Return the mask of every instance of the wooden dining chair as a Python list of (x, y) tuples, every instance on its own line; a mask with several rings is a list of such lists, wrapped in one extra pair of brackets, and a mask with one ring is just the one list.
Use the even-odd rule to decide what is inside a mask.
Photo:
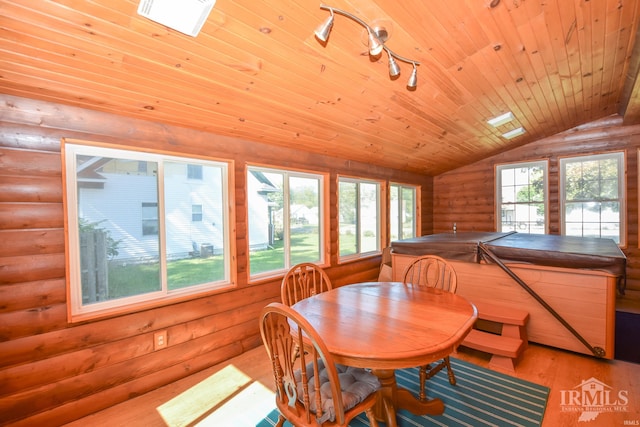
[[(448, 292), (455, 293), (457, 288), (457, 277), (454, 269), (448, 261), (436, 255), (424, 255), (417, 258), (408, 265), (403, 274), (403, 283), (418, 286), (423, 286), (441, 289)], [(434, 365), (425, 365), (420, 367), (420, 400), (426, 400), (425, 382), (434, 376), (441, 370), (446, 367), (449, 381), (452, 385), (456, 385), (456, 379), (450, 364), (450, 356), (446, 356)]]
[[(260, 328), (261, 336), (273, 369), (276, 405), (280, 414), (276, 426), (281, 427), (286, 419), (295, 426), (347, 426), (353, 418), (364, 412), (368, 418), (371, 426), (378, 427), (373, 410), (380, 384), (376, 376), (364, 369), (335, 364), (331, 355), (321, 337), (308, 321), (293, 309), (283, 304), (275, 302), (268, 305), (262, 310), (260, 318)], [(292, 357), (297, 347), (308, 349), (297, 357)]]
[(322, 292), (332, 289), (332, 284), (327, 274), (323, 269), (312, 263), (301, 263), (292, 267), (283, 278), (281, 286), (281, 300), (283, 304), (290, 306), (301, 300)]

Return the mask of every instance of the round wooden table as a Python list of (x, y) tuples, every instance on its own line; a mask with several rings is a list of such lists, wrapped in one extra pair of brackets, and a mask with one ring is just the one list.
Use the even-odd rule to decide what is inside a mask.
[(293, 308), (305, 317), (320, 334), (337, 363), (372, 369), (382, 383), (375, 415), (389, 426), (397, 426), (396, 410), (403, 408), (415, 414), (441, 414), (444, 410), (443, 402), (438, 398), (422, 401), (407, 390), (396, 386), (395, 369), (421, 366), (440, 359), (452, 353), (472, 328), (477, 317), (477, 309), (463, 297), (436, 289), (406, 285), (396, 282), (366, 282), (340, 287), (311, 297), (294, 304)]

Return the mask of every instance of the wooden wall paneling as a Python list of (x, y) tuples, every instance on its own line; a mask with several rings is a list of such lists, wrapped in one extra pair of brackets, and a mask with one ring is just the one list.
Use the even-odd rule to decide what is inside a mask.
[(157, 388), (159, 384), (168, 383), (179, 380), (187, 375), (202, 370), (240, 354), (246, 350), (240, 342), (234, 342), (228, 345), (217, 347), (208, 353), (191, 358), (188, 363), (184, 363), (168, 366), (163, 369), (143, 377), (138, 377), (129, 382), (100, 390), (93, 394), (56, 406), (45, 412), (35, 413), (27, 418), (11, 423), (16, 427), (29, 427), (35, 425), (55, 425), (78, 419), (78, 414), (90, 414)]
[[(456, 221), (458, 231), (495, 231), (495, 205), (489, 202), (494, 196), (495, 178), (489, 174), (497, 164), (532, 160), (549, 159), (549, 213), (548, 218), (550, 234), (560, 234), (561, 211), (559, 213), (559, 158), (565, 156), (574, 156), (621, 150), (625, 150), (627, 163), (626, 186), (628, 195), (627, 204), (627, 234), (628, 244), (623, 250), (627, 257), (627, 285), (629, 289), (640, 290), (640, 273), (637, 258), (640, 253), (638, 249), (638, 191), (637, 150), (640, 145), (640, 126), (622, 126), (621, 118), (617, 116), (608, 118), (543, 139), (516, 149), (501, 153), (470, 165), (438, 176), (434, 178), (434, 232), (447, 232), (451, 230), (451, 224)], [(469, 192), (466, 188), (472, 188), (474, 192)], [(464, 208), (471, 205), (471, 209)]]
[(49, 253), (64, 253), (64, 230), (61, 228), (36, 228), (19, 230), (14, 229), (0, 230), (0, 257), (8, 257), (15, 254), (30, 255), (35, 255)]
[[(234, 326), (220, 334), (209, 335), (191, 340), (179, 346), (171, 347), (155, 352), (148, 357), (137, 357), (126, 360), (101, 369), (91, 369), (84, 373), (33, 389), (30, 389), (14, 394), (10, 400), (0, 400), (0, 413), (19, 419), (28, 415), (50, 409), (71, 402), (82, 399), (86, 396), (144, 377), (174, 365), (181, 365), (182, 376), (188, 375), (193, 367), (199, 370), (209, 366), (206, 361), (200, 360), (207, 365), (197, 367), (194, 362), (198, 357), (212, 352), (221, 347), (228, 345), (237, 345), (237, 338), (255, 330), (255, 318), (250, 322)], [(65, 390), (64, 395), (56, 391)]]
[[(27, 282), (8, 284), (4, 284), (0, 286), (0, 318), (7, 313), (24, 310), (33, 310), (31, 311), (43, 310), (53, 305), (66, 303), (65, 282), (64, 278), (57, 278), (48, 280), (41, 280), (33, 282)], [(34, 292), (35, 288), (39, 292)]]
[(30, 336), (42, 334), (54, 330), (61, 330), (67, 326), (67, 316), (66, 299), (61, 302), (51, 303), (44, 305), (40, 304), (36, 306), (26, 309), (0, 313), (0, 319), (1, 323), (0, 332), (0, 341), (5, 341), (10, 342), (17, 339)]
[(632, 250), (639, 247), (640, 242), (638, 234), (639, 233), (640, 209), (640, 198), (638, 192), (640, 191), (639, 184), (639, 172), (638, 168), (640, 167), (638, 155), (638, 150), (633, 148), (626, 149), (626, 172), (627, 176), (626, 187), (626, 200), (627, 204), (626, 208), (627, 230), (627, 250)]
[(419, 235), (432, 234), (433, 232), (433, 218), (435, 205), (434, 196), (434, 190), (433, 179), (428, 179), (420, 183), (421, 185), (419, 195), (420, 199), (419, 210), (420, 231)]
[[(61, 166), (59, 154), (47, 152), (30, 151), (11, 149), (4, 147), (0, 147), (0, 166), (2, 171), (2, 175), (10, 176), (14, 175), (40, 177), (44, 176), (61, 178)], [(11, 183), (6, 183), (2, 185), (8, 185)]]
[(338, 203), (339, 199), (338, 194), (338, 174), (333, 170), (329, 177), (329, 181), (327, 184), (329, 187), (329, 215), (328, 222), (329, 228), (328, 232), (330, 257), (329, 261), (331, 265), (337, 265), (339, 262), (339, 255), (340, 251), (339, 246), (339, 210)]
[(41, 177), (19, 176), (6, 176), (0, 175), (0, 202), (13, 202), (17, 201), (24, 202), (55, 202), (59, 203), (62, 199), (62, 187), (60, 179), (51, 178), (44, 181)]
[(22, 255), (0, 258), (0, 269), (2, 272), (0, 279), (0, 285), (11, 283), (16, 283), (26, 281), (35, 281), (40, 280), (64, 278), (65, 274), (65, 261), (64, 254), (60, 253), (52, 254), (28, 255)]
[(0, 203), (0, 217), (4, 218), (0, 225), (0, 229), (43, 228), (63, 228), (63, 208), (61, 203), (39, 203), (35, 205), (32, 203), (6, 203)]
[[(260, 309), (269, 302), (279, 300), (280, 278), (248, 284), (246, 162), (258, 163), (280, 168), (293, 168), (329, 173), (331, 178), (343, 174), (404, 182), (422, 186), (422, 228), (427, 230), (431, 228), (432, 178), (416, 174), (283, 147), (275, 147), (215, 134), (20, 98), (9, 97), (0, 111), (0, 167), (2, 171), (0, 213), (6, 219), (0, 226), (0, 362), (0, 416), (0, 424), (11, 422), (17, 425), (49, 424), (69, 421), (170, 382), (261, 344), (256, 322)], [(60, 142), (62, 138), (135, 147), (141, 149), (232, 160), (234, 223), (237, 282), (235, 288), (199, 298), (137, 312), (70, 325), (67, 318)], [(374, 279), (378, 275), (379, 256), (337, 265), (337, 200), (335, 179), (329, 179), (329, 252), (327, 272), (338, 285)], [(166, 329), (169, 346), (153, 352), (153, 333)]]
[[(31, 126), (24, 124), (18, 124), (3, 120), (6, 113), (4, 111), (0, 117), (0, 150), (4, 151), (9, 149), (34, 150), (34, 154), (55, 153), (60, 153), (60, 137), (57, 129), (52, 129), (42, 128), (38, 126)], [(21, 108), (17, 108), (15, 114), (25, 120), (29, 110), (25, 111)], [(5, 100), (5, 108), (13, 108), (15, 107), (11, 100)], [(12, 177), (5, 172), (4, 165), (2, 175), (8, 179)], [(20, 155), (24, 153), (18, 151), (15, 155)], [(5, 160), (0, 159), (3, 165)], [(28, 105), (24, 104), (20, 107), (25, 107)], [(28, 177), (31, 173), (25, 173)], [(58, 173), (62, 172), (57, 168)]]
[(374, 280), (377, 278), (380, 266), (380, 259), (376, 257), (377, 258), (369, 258), (360, 262), (346, 262), (327, 270), (327, 274), (328, 274), (334, 287), (337, 287), (355, 283)]
[[(243, 310), (245, 306), (257, 302), (266, 302), (279, 298), (279, 287), (269, 286), (246, 286), (234, 292), (226, 292), (219, 295), (161, 307), (150, 311), (139, 312), (75, 326), (62, 330), (43, 331), (14, 341), (0, 341), (0, 351), (3, 355), (2, 365), (9, 366), (28, 360), (38, 360), (56, 355), (62, 352), (67, 352), (89, 347), (143, 333), (164, 329), (199, 318), (207, 317), (214, 313), (230, 313), (236, 310)], [(56, 341), (56, 346), (47, 345)], [(13, 332), (9, 329), (6, 333)]]
[[(147, 355), (158, 358), (154, 353), (153, 340), (153, 330), (145, 333), (70, 352), (64, 352), (52, 357), (27, 364), (21, 364), (0, 371), (0, 380), (3, 385), (0, 395), (14, 394), (33, 389), (35, 394), (45, 384), (55, 384), (65, 379), (81, 376), (88, 372), (116, 366), (120, 363)], [(197, 339), (204, 338), (222, 346), (235, 341), (234, 335), (251, 336), (259, 333), (250, 327), (250, 323), (255, 320), (261, 310), (267, 302), (260, 301), (248, 305), (241, 310), (216, 314), (176, 325), (167, 328), (167, 348), (176, 347)], [(177, 358), (170, 359), (164, 350), (154, 352), (161, 355), (165, 362), (173, 364), (187, 361), (192, 356), (175, 354)], [(112, 369), (112, 381), (126, 374), (122, 369)], [(129, 380), (124, 376), (121, 381)], [(57, 365), (57, 369), (50, 368)], [(136, 375), (143, 374), (137, 371)], [(243, 329), (238, 329), (241, 324)]]

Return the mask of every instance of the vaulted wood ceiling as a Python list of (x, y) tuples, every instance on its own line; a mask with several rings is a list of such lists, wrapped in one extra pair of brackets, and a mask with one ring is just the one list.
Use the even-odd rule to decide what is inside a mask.
[[(0, 93), (34, 98), (203, 130), (225, 135), (432, 175), (436, 175), (483, 158), (618, 112), (627, 124), (640, 123), (639, 87), (636, 81), (638, 62), (634, 47), (640, 14), (639, 0), (329, 0), (328, 5), (348, 11), (373, 26), (384, 25), (390, 34), (386, 45), (398, 54), (419, 62), (417, 90), (405, 88), (412, 66), (399, 61), (402, 71), (399, 79), (389, 79), (387, 54), (376, 60), (368, 57), (364, 27), (336, 13), (333, 30), (325, 46), (314, 37), (313, 30), (329, 16), (317, 0), (218, 0), (197, 38), (164, 27), (137, 14), (138, 0), (0, 0)], [(511, 110), (517, 120), (495, 129), (486, 120)], [(522, 125), (527, 134), (507, 141), (500, 135)]]

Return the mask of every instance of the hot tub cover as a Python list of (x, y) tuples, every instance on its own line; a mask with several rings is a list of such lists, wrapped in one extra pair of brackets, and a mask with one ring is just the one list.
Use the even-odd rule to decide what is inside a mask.
[(532, 234), (512, 232), (458, 232), (428, 235), (415, 238), (391, 242), (392, 253), (412, 255), (436, 254), (446, 259), (470, 262), (480, 262), (482, 256), (479, 244), (483, 243), (494, 255), (504, 262), (517, 262), (548, 266), (597, 270), (604, 271), (621, 278), (625, 276), (626, 256), (612, 239), (551, 235)]

